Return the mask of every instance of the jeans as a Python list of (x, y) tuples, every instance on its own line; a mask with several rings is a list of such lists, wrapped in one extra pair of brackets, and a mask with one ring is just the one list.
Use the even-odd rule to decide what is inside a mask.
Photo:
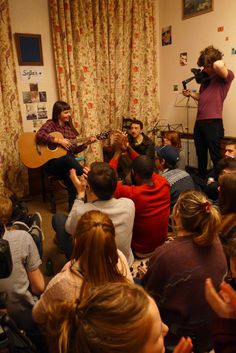
[(83, 168), (78, 162), (73, 155), (67, 154), (67, 155), (54, 159), (51, 160), (46, 163), (44, 169), (45, 167), (46, 172), (55, 176), (59, 179), (63, 179), (66, 186), (68, 190), (68, 194), (69, 210), (70, 210), (72, 206), (76, 196), (76, 190), (69, 176), (69, 172), (72, 168), (76, 170), (76, 174), (78, 175), (82, 175), (83, 173)]
[(53, 215), (52, 220), (52, 226), (56, 233), (56, 237), (58, 245), (65, 255), (67, 260), (70, 260), (71, 258), (73, 247), (73, 239), (71, 235), (66, 232), (65, 228), (65, 224), (67, 219), (67, 215), (61, 213), (57, 213)]
[(194, 139), (198, 161), (198, 166), (199, 176), (203, 179), (205, 179), (207, 172), (207, 166), (208, 148), (209, 150), (210, 156), (213, 163), (215, 170), (217, 162), (221, 159), (221, 151), (220, 144), (221, 140), (224, 136), (224, 131), (222, 119), (206, 119), (208, 120), (196, 121), (194, 128)]

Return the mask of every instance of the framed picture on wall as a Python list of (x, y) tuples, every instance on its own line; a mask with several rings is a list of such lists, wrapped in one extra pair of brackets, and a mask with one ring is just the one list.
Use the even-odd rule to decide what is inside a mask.
[(182, 0), (183, 5), (182, 6), (183, 9), (182, 14), (182, 18), (183, 20), (186, 19), (203, 14), (207, 13), (208, 12), (213, 11), (213, 0)]
[(43, 64), (42, 46), (41, 39), (41, 35), (37, 34), (15, 33), (15, 39), (18, 62), (20, 66), (42, 66)]

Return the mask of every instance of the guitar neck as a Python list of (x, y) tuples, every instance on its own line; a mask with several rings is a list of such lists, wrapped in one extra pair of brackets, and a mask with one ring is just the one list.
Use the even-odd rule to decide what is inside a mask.
[[(92, 136), (83, 138), (76, 138), (76, 142), (74, 143), (78, 144), (82, 144), (88, 142), (92, 137), (96, 137), (97, 141), (98, 140), (104, 140), (108, 138), (111, 131), (111, 130), (107, 131), (104, 131), (100, 133), (95, 135), (96, 136)], [(94, 141), (92, 142), (96, 142), (96, 140)]]

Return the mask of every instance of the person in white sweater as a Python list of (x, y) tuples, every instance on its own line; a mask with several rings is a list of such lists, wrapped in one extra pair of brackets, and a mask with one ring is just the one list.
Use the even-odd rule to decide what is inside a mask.
[(73, 237), (77, 224), (79, 218), (86, 212), (92, 210), (98, 210), (107, 214), (111, 219), (115, 227), (116, 234), (115, 237), (117, 248), (123, 252), (128, 262), (129, 266), (131, 266), (134, 260), (133, 254), (131, 248), (132, 231), (135, 213), (135, 207), (133, 201), (127, 198), (123, 198), (115, 199), (113, 196), (117, 183), (117, 177), (114, 169), (104, 162), (93, 162), (89, 171), (87, 169), (87, 180), (83, 177), (78, 178), (74, 170), (70, 170), (70, 177), (77, 191), (77, 197), (69, 214), (68, 217), (64, 214), (57, 213), (53, 216), (52, 223), (53, 227), (56, 232), (56, 236), (58, 244), (68, 259), (70, 259), (73, 246)]

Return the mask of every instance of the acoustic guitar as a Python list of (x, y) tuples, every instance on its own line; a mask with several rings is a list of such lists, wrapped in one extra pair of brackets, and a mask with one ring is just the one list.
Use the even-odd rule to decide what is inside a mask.
[[(67, 150), (66, 150), (61, 146), (57, 144), (53, 143), (43, 145), (37, 144), (36, 139), (36, 132), (26, 132), (21, 135), (18, 141), (19, 152), (21, 161), (26, 167), (31, 168), (37, 168), (43, 165), (47, 162), (52, 159), (61, 157), (67, 154)], [(97, 140), (103, 140), (109, 137), (109, 130), (96, 135)], [(60, 132), (53, 132), (49, 134), (57, 138), (64, 138)]]

